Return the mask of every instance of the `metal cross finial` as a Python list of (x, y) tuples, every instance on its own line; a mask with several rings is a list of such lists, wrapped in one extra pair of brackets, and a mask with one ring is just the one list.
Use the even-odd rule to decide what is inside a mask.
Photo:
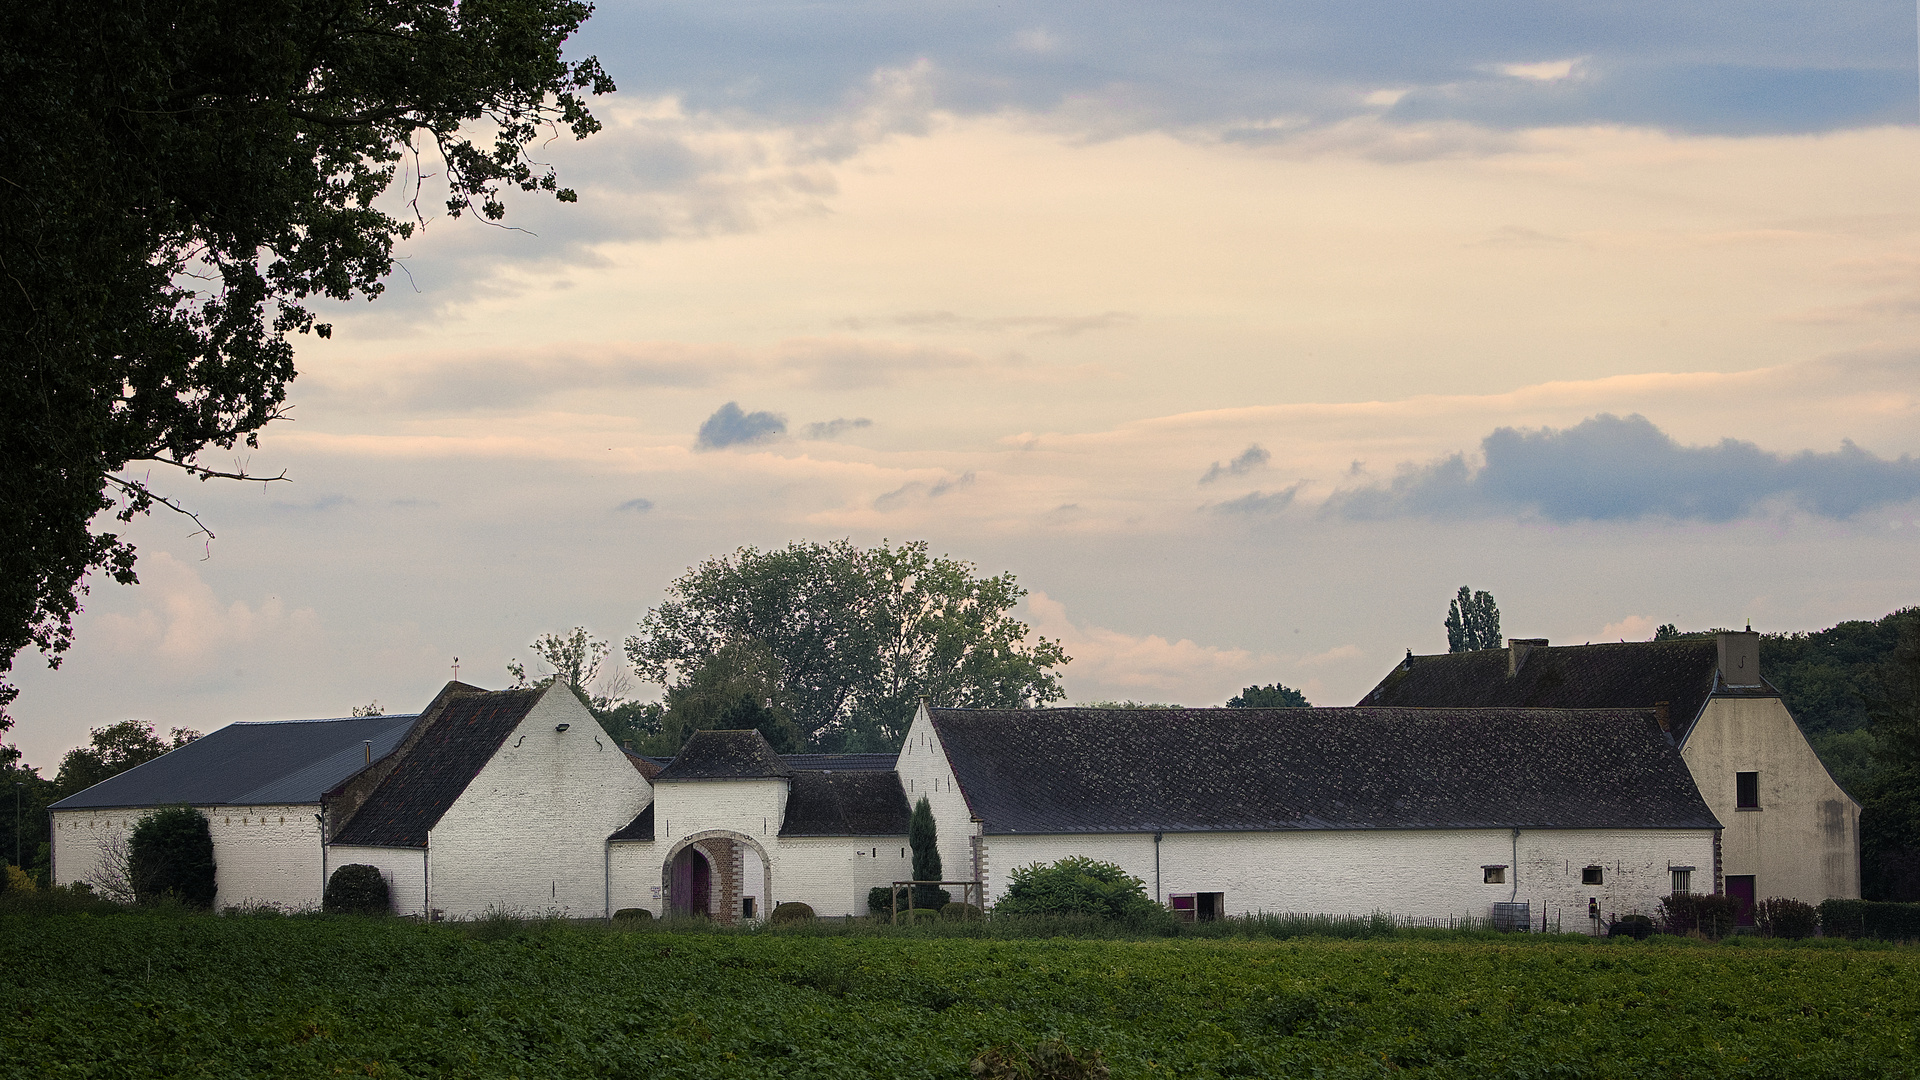
[(454, 681), (458, 682), (459, 659), (456, 655), (453, 659), (453, 663), (452, 668)]

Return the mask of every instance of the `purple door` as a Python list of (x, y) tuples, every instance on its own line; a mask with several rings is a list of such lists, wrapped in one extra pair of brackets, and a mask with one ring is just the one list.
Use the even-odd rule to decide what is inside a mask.
[(1728, 875), (1725, 879), (1726, 892), (1738, 902), (1736, 926), (1751, 926), (1755, 924), (1754, 911), (1756, 896), (1755, 875)]
[(676, 856), (672, 865), (670, 900), (673, 914), (709, 916), (709, 897), (711, 886), (711, 870), (709, 862), (701, 852), (690, 847), (683, 850)]

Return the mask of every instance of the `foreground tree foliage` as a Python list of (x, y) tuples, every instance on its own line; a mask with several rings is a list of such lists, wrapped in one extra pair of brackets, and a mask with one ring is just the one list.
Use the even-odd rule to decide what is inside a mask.
[(129, 867), (132, 889), (139, 902), (149, 904), (171, 897), (191, 907), (211, 908), (216, 894), (216, 868), (213, 843), (206, 817), (188, 805), (162, 808), (139, 820), (132, 832), (129, 844)]
[(1007, 614), (1025, 594), (1011, 574), (980, 578), (973, 563), (930, 555), (926, 542), (861, 549), (844, 540), (826, 544), (797, 542), (771, 552), (748, 548), (696, 565), (669, 587), (669, 600), (647, 614), (625, 645), (628, 659), (640, 677), (669, 687), (669, 697), (705, 686), (736, 687), (757, 695), (766, 687), (765, 704), (790, 717), (806, 747), (883, 750), (897, 747), (920, 697), (943, 707), (1016, 708), (1043, 704), (1064, 697), (1055, 670), (1069, 659), (1057, 642), (1040, 637), (1028, 642), (1028, 626)]
[[(417, 184), (407, 221), (374, 206), (404, 162), (413, 178), (433, 172), (448, 214), (502, 218), (507, 188), (574, 198), (526, 149), (564, 128), (579, 139), (599, 129), (583, 98), (614, 89), (596, 61), (565, 62), (559, 48), (592, 11), (579, 0), (12, 0), (0, 6), (0, 75), (9, 103), (0, 120), (0, 589), (0, 676), (30, 644), (58, 663), (89, 573), (135, 583), (133, 546), (92, 524), (106, 510), (124, 522), (158, 504), (185, 509), (148, 477), (153, 462), (194, 478), (251, 477), (244, 463), (207, 462), (205, 452), (232, 450), (280, 415), (294, 367), (289, 333), (330, 333), (307, 306), (311, 298), (377, 297), (396, 243), (424, 220)], [(0, 681), (0, 711), (17, 692)]]

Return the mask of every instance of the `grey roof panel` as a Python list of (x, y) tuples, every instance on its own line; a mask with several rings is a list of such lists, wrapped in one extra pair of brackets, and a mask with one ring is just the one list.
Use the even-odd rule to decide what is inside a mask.
[(419, 740), (399, 758), (392, 772), (385, 778), (332, 840), (339, 845), (424, 848), (429, 833), (546, 691), (537, 687), (499, 691), (473, 691), (451, 695), (429, 721)]
[(53, 804), (55, 810), (172, 805), (246, 805), (319, 803), (322, 793), (366, 767), (365, 742), (373, 741), (375, 761), (393, 750), (417, 718), (417, 713), (369, 717), (234, 723)]
[(1136, 710), (933, 710), (930, 715), (973, 813), (989, 834), (1479, 828), (1717, 828), (1679, 754), (1649, 710), (1296, 708)]
[(773, 750), (759, 731), (752, 729), (709, 729), (695, 732), (669, 765), (654, 778), (654, 782), (685, 780), (756, 779), (790, 776), (792, 771)]
[(891, 771), (896, 768), (899, 754), (895, 753), (845, 753), (839, 754), (811, 753), (807, 754), (786, 754), (780, 755), (782, 761), (790, 768), (796, 770), (855, 771)]
[(897, 772), (864, 769), (836, 771), (800, 770), (793, 773), (784, 818), (778, 834), (783, 837), (824, 836), (895, 837), (907, 835), (911, 812)]

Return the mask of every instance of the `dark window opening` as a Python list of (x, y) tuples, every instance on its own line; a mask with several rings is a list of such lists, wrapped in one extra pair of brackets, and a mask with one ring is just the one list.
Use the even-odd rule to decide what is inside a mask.
[(742, 919), (751, 920), (755, 918), (756, 906), (756, 900), (752, 897), (742, 898)]
[(1759, 772), (1738, 772), (1736, 776), (1736, 809), (1756, 809), (1760, 808), (1759, 797)]
[(1506, 865), (1489, 865), (1483, 867), (1483, 882), (1491, 884), (1502, 884), (1506, 882)]
[(1604, 883), (1603, 876), (1603, 868), (1597, 864), (1582, 868), (1582, 885), (1600, 885)]
[(1224, 917), (1224, 893), (1196, 893), (1192, 894), (1173, 894), (1169, 896), (1169, 904), (1176, 918), (1182, 921), (1213, 921)]

